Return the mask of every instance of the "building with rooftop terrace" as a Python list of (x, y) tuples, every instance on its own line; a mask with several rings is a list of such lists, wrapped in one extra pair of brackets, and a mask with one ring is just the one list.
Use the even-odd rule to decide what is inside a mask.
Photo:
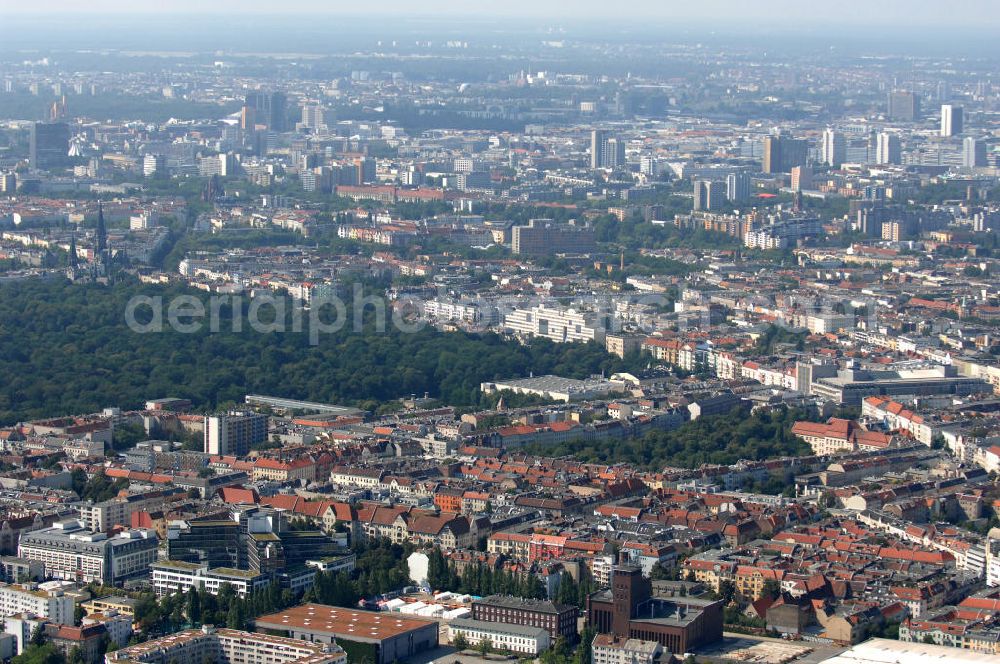
[(105, 664), (203, 664), (207, 662), (222, 664), (347, 664), (346, 652), (334, 643), (314, 643), (293, 639), (229, 629), (216, 629), (207, 625), (199, 629), (187, 630), (108, 653), (105, 657)]
[(80, 606), (89, 614), (115, 612), (121, 615), (135, 616), (135, 608), (138, 600), (122, 595), (107, 595), (82, 602)]
[(22, 536), (19, 545), (19, 557), (42, 562), (48, 575), (55, 578), (86, 583), (94, 581), (108, 585), (116, 585), (130, 579), (147, 576), (151, 564), (156, 560), (158, 541), (154, 531), (145, 529), (127, 530), (112, 536), (104, 533), (96, 533), (86, 530), (79, 520), (67, 520), (56, 523), (53, 527), (30, 532)]
[(254, 619), (256, 630), (268, 634), (280, 634), (318, 644), (335, 643), (344, 649), (351, 661), (360, 661), (366, 658), (374, 664), (389, 664), (438, 647), (439, 626), (437, 621), (309, 603)]
[(266, 588), (272, 579), (272, 575), (224, 567), (211, 568), (206, 564), (179, 561), (165, 560), (153, 563), (151, 567), (153, 586), (157, 595), (162, 596), (179, 592), (187, 592), (191, 587), (204, 588), (209, 594), (217, 595), (223, 584), (229, 584), (238, 596), (245, 598), (254, 591)]

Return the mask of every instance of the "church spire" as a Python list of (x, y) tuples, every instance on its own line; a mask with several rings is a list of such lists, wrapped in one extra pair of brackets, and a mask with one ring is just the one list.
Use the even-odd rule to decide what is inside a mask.
[(71, 236), (69, 247), (69, 263), (70, 267), (74, 269), (78, 267), (78, 263), (77, 248), (75, 237), (75, 232)]
[(103, 260), (107, 247), (106, 226), (103, 211), (103, 204), (99, 200), (99, 207), (96, 234), (96, 252), (98, 260)]

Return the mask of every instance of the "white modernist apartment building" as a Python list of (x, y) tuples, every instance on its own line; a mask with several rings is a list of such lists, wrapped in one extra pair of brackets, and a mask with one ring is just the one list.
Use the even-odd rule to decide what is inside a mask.
[(254, 591), (266, 588), (271, 579), (269, 575), (256, 574), (249, 571), (225, 568), (210, 568), (206, 564), (164, 560), (156, 562), (152, 565), (152, 584), (157, 595), (162, 596), (180, 592), (186, 592), (192, 587), (203, 588), (212, 595), (217, 595), (222, 585), (228, 583), (239, 597), (244, 598)]
[(10, 585), (2, 584), (0, 588), (0, 615), (9, 616), (20, 614), (31, 614), (48, 619), (51, 622), (70, 625), (74, 624), (74, 603), (73, 598), (66, 595), (60, 590), (46, 590), (35, 584), (25, 585)]
[(430, 320), (445, 321), (453, 320), (473, 324), (495, 325), (499, 318), (499, 313), (495, 305), (487, 303), (471, 302), (441, 298), (425, 301), (422, 309), (424, 316)]
[(605, 344), (606, 328), (600, 315), (581, 312), (574, 309), (566, 309), (550, 308), (542, 304), (532, 308), (517, 309), (505, 315), (503, 326), (506, 330), (523, 337), (544, 337), (557, 342), (581, 342), (594, 341)]

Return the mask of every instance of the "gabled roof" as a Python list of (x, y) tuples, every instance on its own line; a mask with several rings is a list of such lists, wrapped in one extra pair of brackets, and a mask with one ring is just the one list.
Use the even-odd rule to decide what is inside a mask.
[(221, 488), (216, 492), (224, 502), (230, 504), (256, 504), (260, 502), (260, 495), (253, 489), (248, 489), (238, 485), (229, 486)]

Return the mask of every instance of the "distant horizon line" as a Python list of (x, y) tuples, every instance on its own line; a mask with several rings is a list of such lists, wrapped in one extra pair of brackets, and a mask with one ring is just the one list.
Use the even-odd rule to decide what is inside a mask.
[(210, 8), (203, 11), (161, 9), (156, 7), (121, 10), (96, 9), (89, 11), (40, 11), (34, 8), (18, 9), (0, 9), (0, 18), (39, 19), (51, 20), (55, 18), (75, 19), (144, 18), (152, 16), (174, 18), (214, 18), (231, 20), (249, 17), (268, 17), (292, 20), (326, 18), (378, 19), (383, 20), (387, 17), (410, 21), (437, 21), (450, 24), (461, 23), (483, 23), (500, 18), (514, 20), (543, 20), (552, 22), (554, 26), (519, 26), (527, 30), (564, 25), (596, 25), (613, 26), (617, 29), (632, 26), (643, 31), (673, 27), (682, 29), (696, 26), (701, 28), (728, 29), (741, 27), (839, 30), (844, 29), (865, 33), (889, 30), (896, 32), (917, 29), (960, 29), (978, 32), (990, 31), (1000, 27), (1000, 16), (963, 23), (945, 23), (930, 18), (914, 22), (887, 21), (883, 23), (869, 22), (862, 24), (848, 20), (831, 20), (827, 18), (774, 20), (773, 16), (757, 15), (752, 16), (710, 17), (672, 16), (659, 12), (632, 12), (628, 17), (596, 16), (570, 16), (557, 12), (489, 11), (476, 13), (433, 11), (428, 12), (372, 11), (365, 12), (340, 10), (335, 7), (327, 7), (313, 11), (280, 12), (269, 9), (247, 8), (235, 17), (232, 11)]

